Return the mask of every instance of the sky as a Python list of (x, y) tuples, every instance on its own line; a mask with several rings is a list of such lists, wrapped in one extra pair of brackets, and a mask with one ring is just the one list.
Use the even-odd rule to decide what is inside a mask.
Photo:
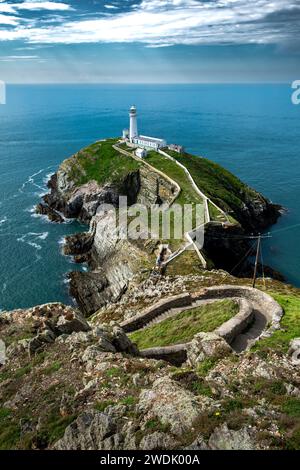
[(54, 1), (34, 0), (0, 0), (0, 80), (10, 83), (182, 83), (291, 82), (300, 78), (300, 0), (58, 0)]

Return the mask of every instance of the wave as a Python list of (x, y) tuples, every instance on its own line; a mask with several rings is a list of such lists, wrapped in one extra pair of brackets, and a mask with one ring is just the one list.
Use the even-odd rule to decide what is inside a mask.
[[(26, 181), (23, 183), (19, 189), (19, 192), (23, 193), (25, 189), (28, 184), (35, 184), (34, 179), (35, 177), (39, 175), (47, 169), (42, 169), (35, 173), (34, 173), (28, 177)], [(39, 189), (45, 189), (40, 187)]]
[(8, 220), (6, 216), (5, 215), (3, 219), (0, 219), (0, 225), (1, 227), (4, 223), (8, 222), (6, 221)]
[(26, 234), (25, 234), (18, 238), (17, 239), (18, 242), (21, 242), (26, 244), (36, 249), (37, 250), (41, 250), (42, 246), (36, 242), (38, 241), (36, 240), (44, 240), (48, 237), (49, 233), (49, 232), (36, 233), (34, 232), (30, 232)]
[(43, 182), (46, 187), (48, 183), (51, 178), (54, 174), (53, 172), (46, 174), (43, 179)]
[(62, 236), (58, 241), (58, 244), (61, 246), (65, 244), (65, 242), (66, 236)]

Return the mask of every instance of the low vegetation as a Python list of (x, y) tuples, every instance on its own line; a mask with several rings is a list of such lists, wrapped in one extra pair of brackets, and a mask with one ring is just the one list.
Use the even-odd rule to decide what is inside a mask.
[(74, 158), (76, 159), (76, 165), (73, 160), (70, 176), (77, 186), (80, 186), (92, 180), (96, 181), (100, 184), (104, 184), (107, 182), (114, 184), (118, 184), (123, 181), (127, 174), (138, 169), (140, 165), (136, 160), (127, 157), (114, 150), (113, 145), (117, 140), (112, 139), (104, 141), (97, 142), (78, 152)]
[[(234, 175), (219, 165), (205, 158), (197, 158), (196, 157), (187, 153), (181, 154), (171, 151), (167, 152), (178, 161), (186, 166), (186, 167), (190, 172), (196, 183), (206, 195), (225, 211), (231, 213), (238, 213), (243, 206), (244, 203), (247, 198), (258, 198), (259, 194), (249, 187)], [(214, 218), (214, 212), (212, 208)]]
[(238, 309), (237, 304), (230, 300), (226, 300), (205, 305), (186, 311), (180, 313), (173, 317), (168, 318), (160, 322), (142, 330), (135, 332), (130, 335), (131, 340), (137, 344), (140, 349), (144, 349), (152, 347), (184, 343), (190, 341), (199, 332), (209, 332), (214, 330), (223, 323), (231, 318), (237, 313)]
[(291, 340), (297, 337), (300, 337), (300, 297), (295, 295), (282, 294), (278, 294), (270, 292), (274, 299), (281, 305), (284, 310), (284, 315), (281, 321), (281, 329), (273, 333), (273, 335), (258, 342), (254, 347), (255, 350), (259, 350), (261, 351), (269, 349), (275, 349), (281, 352), (287, 352)]
[(181, 188), (181, 193), (177, 199), (176, 203), (184, 205), (185, 204), (203, 204), (203, 200), (196, 192), (191, 185), (191, 184), (183, 169), (167, 158), (160, 154), (154, 151), (148, 152), (147, 162), (159, 170), (163, 172), (179, 184)]

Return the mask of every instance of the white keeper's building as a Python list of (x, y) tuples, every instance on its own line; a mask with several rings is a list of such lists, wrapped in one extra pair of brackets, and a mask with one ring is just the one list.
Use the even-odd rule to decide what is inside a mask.
[(131, 106), (129, 115), (130, 119), (130, 130), (124, 129), (123, 132), (123, 139), (127, 140), (132, 144), (145, 149), (156, 150), (167, 146), (167, 142), (163, 139), (162, 139), (141, 135), (138, 134), (137, 117), (137, 111), (135, 106)]

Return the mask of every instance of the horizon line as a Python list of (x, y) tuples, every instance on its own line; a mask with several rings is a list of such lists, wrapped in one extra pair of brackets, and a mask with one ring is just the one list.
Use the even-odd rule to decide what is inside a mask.
[(152, 86), (159, 85), (173, 86), (178, 85), (281, 85), (289, 85), (295, 80), (287, 81), (248, 81), (231, 81), (233, 82), (226, 81), (222, 82), (218, 81), (214, 82), (213, 81), (193, 82), (10, 82), (3, 80), (6, 85), (26, 86), (39, 85), (39, 86), (46, 85), (53, 85), (57, 86), (64, 85), (81, 85), (85, 86), (92, 85), (134, 85), (148, 85)]

